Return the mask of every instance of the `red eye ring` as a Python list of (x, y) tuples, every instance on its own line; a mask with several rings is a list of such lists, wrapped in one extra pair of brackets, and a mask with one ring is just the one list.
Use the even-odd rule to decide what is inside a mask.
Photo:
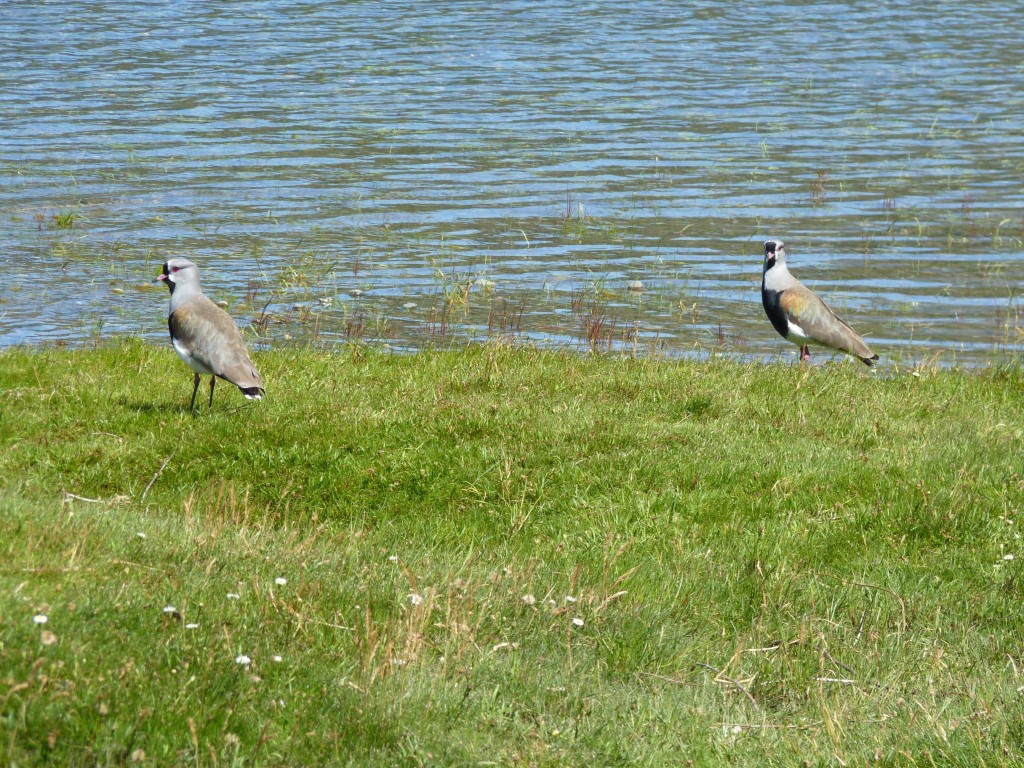
[(179, 271), (180, 267), (175, 266), (171, 268), (171, 272), (173, 273), (177, 273), (175, 272)]

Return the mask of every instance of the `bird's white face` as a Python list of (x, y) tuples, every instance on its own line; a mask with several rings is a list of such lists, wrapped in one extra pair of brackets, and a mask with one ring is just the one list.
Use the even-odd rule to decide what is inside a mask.
[(173, 294), (176, 285), (189, 282), (198, 281), (198, 271), (195, 264), (187, 259), (179, 258), (173, 258), (164, 263), (161, 274), (155, 279), (165, 283)]
[(765, 270), (769, 269), (777, 263), (785, 263), (786, 257), (784, 242), (780, 240), (768, 240), (764, 242), (765, 256)]

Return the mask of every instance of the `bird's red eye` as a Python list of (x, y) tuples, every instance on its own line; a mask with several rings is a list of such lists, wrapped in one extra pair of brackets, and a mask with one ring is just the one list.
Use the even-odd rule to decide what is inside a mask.
[(172, 267), (171, 270), (172, 273), (176, 273), (180, 268), (176, 266), (174, 267)]

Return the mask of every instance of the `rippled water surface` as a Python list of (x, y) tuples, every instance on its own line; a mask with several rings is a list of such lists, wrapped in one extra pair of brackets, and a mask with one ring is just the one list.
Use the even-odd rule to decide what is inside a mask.
[(891, 360), (986, 363), (1021, 354), (1024, 317), (1018, 293), (1024, 282), (1024, 16), (1017, 2), (770, 2), (764, 3), (542, 2), (442, 2), (6, 3), (0, 18), (0, 98), (0, 343), (83, 343), (118, 332), (165, 338), (166, 290), (149, 283), (166, 257), (183, 254), (199, 262), (206, 291), (267, 344), (371, 342), (412, 349), (499, 336), (546, 345), (681, 354), (719, 351), (757, 358), (794, 354), (775, 334), (759, 306), (761, 240), (772, 236), (786, 239), (793, 269)]

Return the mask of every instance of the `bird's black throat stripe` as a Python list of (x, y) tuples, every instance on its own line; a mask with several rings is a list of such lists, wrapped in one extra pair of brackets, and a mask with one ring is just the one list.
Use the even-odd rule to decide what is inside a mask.
[(173, 343), (179, 341), (179, 334), (176, 333), (176, 327), (180, 318), (175, 316), (175, 313), (171, 313), (168, 317), (168, 328), (170, 337)]
[(762, 303), (767, 316), (775, 329), (783, 338), (788, 338), (789, 328), (789, 323), (786, 313), (781, 304), (781, 300), (782, 292), (768, 289), (762, 287)]

